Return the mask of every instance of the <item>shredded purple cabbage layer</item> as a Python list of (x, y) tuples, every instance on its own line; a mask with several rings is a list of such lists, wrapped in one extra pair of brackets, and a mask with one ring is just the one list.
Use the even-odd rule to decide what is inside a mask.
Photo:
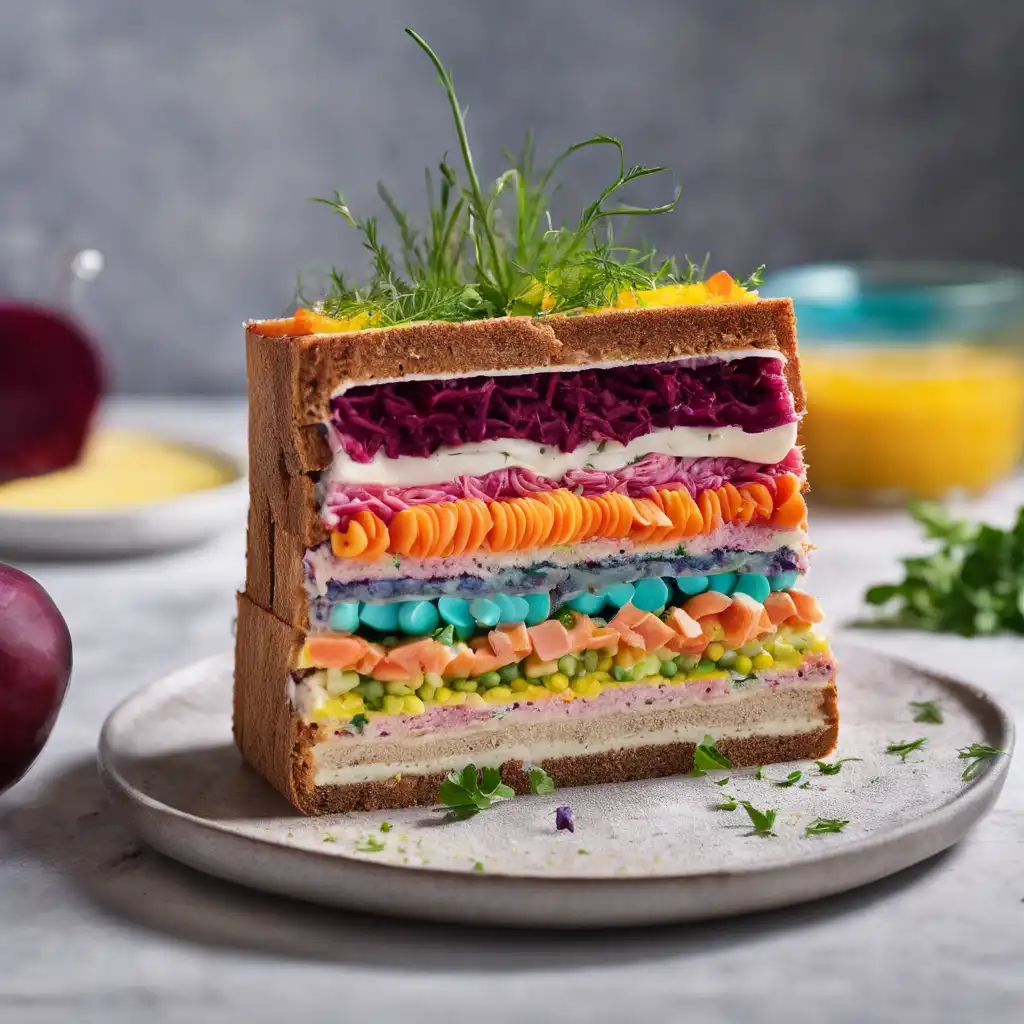
[(709, 360), (694, 364), (666, 363), (449, 380), (406, 381), (353, 387), (332, 400), (331, 425), (340, 446), (353, 461), (368, 462), (381, 450), (389, 457), (412, 456), (426, 457), (442, 447), (502, 438), (526, 439), (569, 452), (584, 444), (604, 440), (625, 443), (659, 429), (681, 426), (708, 427), (737, 426), (748, 432), (759, 432), (795, 421), (796, 415), (779, 359), (749, 357), (733, 361)]
[(463, 476), (436, 485), (409, 487), (332, 483), (324, 494), (322, 512), (324, 525), (329, 529), (344, 529), (350, 517), (364, 510), (370, 510), (388, 524), (397, 512), (419, 504), (434, 504), (464, 498), (476, 498), (488, 502), (524, 496), (563, 488), (588, 498), (616, 490), (630, 497), (645, 497), (660, 488), (685, 488), (694, 498), (700, 490), (721, 487), (726, 481), (736, 485), (762, 483), (771, 486), (775, 478), (788, 473), (805, 474), (800, 448), (793, 448), (780, 463), (766, 465), (725, 457), (691, 458), (652, 454), (632, 464), (612, 472), (587, 469), (572, 470), (559, 480), (541, 476), (529, 470), (517, 467), (499, 470), (479, 477)]

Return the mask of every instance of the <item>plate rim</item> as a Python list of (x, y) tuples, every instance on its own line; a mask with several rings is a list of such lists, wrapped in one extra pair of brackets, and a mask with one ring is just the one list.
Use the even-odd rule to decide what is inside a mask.
[[(953, 840), (905, 860), (900, 866), (875, 878), (902, 870), (954, 844), (994, 804), (1005, 782), (1015, 749), (1015, 728), (1012, 716), (998, 698), (972, 683), (842, 637), (839, 648), (853, 649), (922, 672), (941, 684), (963, 692), (995, 714), (1006, 752), (956, 796), (929, 812), (881, 833), (875, 832), (804, 861), (767, 864), (751, 863), (717, 871), (681, 874), (583, 876), (504, 873), (500, 871), (478, 873), (452, 868), (374, 862), (339, 851), (328, 853), (299, 846), (289, 846), (270, 838), (251, 834), (171, 806), (138, 789), (117, 770), (109, 739), (120, 719), (137, 703), (203, 667), (222, 670), (230, 664), (231, 652), (224, 652), (201, 659), (144, 685), (120, 701), (107, 715), (99, 736), (98, 765), (101, 776), (117, 797), (142, 811), (161, 814), (203, 832), (286, 854), (321, 866), (327, 863), (375, 874), (382, 878), (412, 876), (441, 883), (459, 882), (481, 887), (527, 886), (531, 888), (572, 886), (576, 891), (651, 888), (682, 885), (693, 887), (724, 879), (761, 880), (768, 882), (774, 877), (810, 865), (825, 866), (857, 858), (880, 847), (899, 845), (921, 833), (940, 832), (966, 819), (966, 825)], [(132, 822), (147, 841), (163, 850), (133, 816)], [(861, 882), (841, 887), (840, 891), (866, 884)], [(190, 864), (210, 874), (209, 870), (194, 862)]]

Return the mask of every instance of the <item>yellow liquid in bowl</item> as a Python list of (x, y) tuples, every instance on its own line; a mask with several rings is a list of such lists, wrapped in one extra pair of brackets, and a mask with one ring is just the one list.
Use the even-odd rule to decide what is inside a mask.
[(1015, 471), (1024, 448), (1024, 374), (1019, 360), (1010, 353), (951, 345), (921, 349), (813, 350), (801, 355), (801, 365), (808, 396), (808, 412), (802, 428), (811, 485), (827, 499), (856, 502), (901, 501), (910, 498), (938, 499), (956, 491), (979, 492)]
[(26, 512), (109, 511), (141, 506), (222, 485), (236, 479), (238, 474), (231, 465), (190, 447), (148, 435), (116, 430), (101, 430), (90, 439), (83, 457), (77, 465), (54, 473), (14, 481), (0, 485), (0, 510), (14, 510)]

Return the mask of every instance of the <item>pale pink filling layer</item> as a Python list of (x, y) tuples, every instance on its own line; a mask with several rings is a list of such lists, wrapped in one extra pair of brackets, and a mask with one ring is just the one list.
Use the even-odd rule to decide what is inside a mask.
[[(435, 707), (419, 715), (382, 716), (372, 719), (360, 733), (346, 732), (341, 724), (334, 735), (361, 743), (385, 738), (394, 739), (410, 738), (483, 724), (497, 717), (506, 722), (567, 719), (654, 707), (669, 707), (730, 698), (737, 683), (726, 679), (712, 679), (705, 682), (691, 681), (684, 684), (634, 685), (610, 687), (595, 698), (580, 698), (564, 701), (557, 695), (538, 701), (526, 701), (487, 708)], [(835, 675), (835, 664), (829, 655), (808, 655), (799, 668), (759, 674), (755, 680), (745, 683), (745, 689), (823, 685)]]
[(660, 488), (684, 488), (693, 498), (703, 489), (717, 489), (729, 481), (737, 486), (753, 483), (765, 484), (774, 495), (776, 477), (789, 473), (804, 477), (805, 469), (800, 448), (793, 448), (781, 462), (768, 465), (727, 457), (686, 458), (653, 453), (615, 471), (584, 469), (573, 470), (558, 479), (545, 477), (531, 470), (517, 467), (499, 470), (480, 476), (461, 476), (453, 480), (426, 486), (403, 487), (332, 482), (326, 486), (322, 501), (323, 520), (327, 529), (343, 529), (353, 515), (368, 509), (388, 524), (396, 513), (418, 504), (443, 502), (473, 497), (490, 503), (564, 488), (588, 498), (616, 490), (631, 497), (649, 496)]

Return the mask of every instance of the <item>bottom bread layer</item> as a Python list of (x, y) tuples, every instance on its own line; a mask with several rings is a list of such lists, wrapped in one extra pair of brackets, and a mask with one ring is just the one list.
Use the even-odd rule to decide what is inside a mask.
[(515, 725), (497, 723), (495, 728), (454, 730), (446, 734), (372, 743), (372, 750), (334, 739), (318, 741), (310, 732), (303, 749), (296, 750), (294, 783), (300, 809), (309, 814), (392, 808), (437, 803), (439, 787), (448, 771), (472, 764), (500, 767), (504, 781), (519, 792), (529, 791), (524, 763), (541, 764), (559, 787), (626, 781), (684, 773), (692, 770), (695, 747), (708, 733), (736, 767), (824, 757), (836, 747), (838, 731), (835, 684), (784, 690), (764, 690), (739, 699), (694, 704), (686, 707), (605, 715), (599, 718)]

